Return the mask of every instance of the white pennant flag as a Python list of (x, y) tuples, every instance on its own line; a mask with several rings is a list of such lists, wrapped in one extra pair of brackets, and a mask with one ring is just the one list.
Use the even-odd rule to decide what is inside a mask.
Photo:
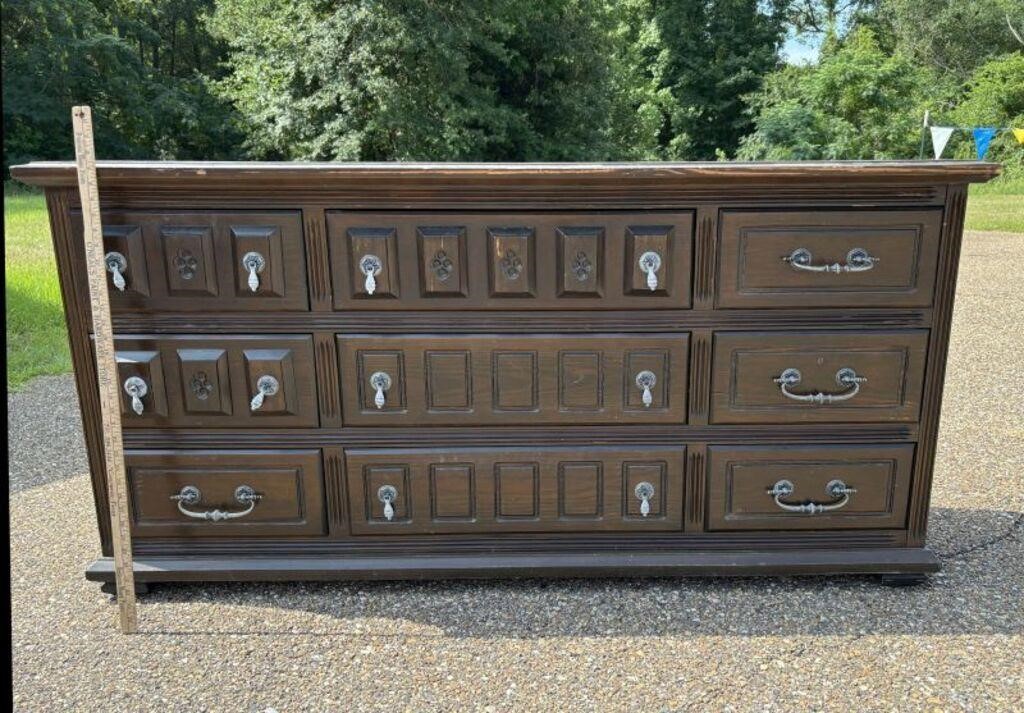
[(955, 128), (951, 127), (932, 126), (930, 129), (936, 159), (940, 158)]

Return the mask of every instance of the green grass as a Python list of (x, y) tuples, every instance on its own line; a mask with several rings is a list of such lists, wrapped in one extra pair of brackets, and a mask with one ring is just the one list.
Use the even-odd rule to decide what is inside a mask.
[[(4, 192), (6, 297), (7, 301), (7, 373), (9, 389), (15, 389), (37, 375), (67, 373), (71, 368), (65, 325), (44, 199), (41, 194), (15, 188), (9, 183)], [(965, 226), (970, 230), (1014, 232), (1024, 234), (1024, 178), (1003, 178), (989, 184), (971, 187)]]
[(64, 317), (44, 198), (41, 194), (4, 188), (4, 226), (5, 248), (7, 364), (8, 390), (15, 389), (36, 375), (68, 373), (71, 367)]

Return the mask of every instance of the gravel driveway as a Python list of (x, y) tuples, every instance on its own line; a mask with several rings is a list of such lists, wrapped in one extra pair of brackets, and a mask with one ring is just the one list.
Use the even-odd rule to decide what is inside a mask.
[(868, 578), (825, 578), (378, 583), (162, 585), (140, 600), (140, 635), (125, 637), (116, 632), (116, 605), (83, 577), (83, 568), (98, 553), (97, 532), (71, 378), (42, 378), (8, 398), (11, 443), (10, 492), (15, 707), (19, 710), (191, 710), (263, 711), (334, 710), (800, 710), (935, 710), (1024, 711), (1024, 439), (1024, 328), (1024, 235), (969, 233), (963, 256), (930, 525), (930, 545), (941, 554), (944, 569), (925, 586), (894, 590)]

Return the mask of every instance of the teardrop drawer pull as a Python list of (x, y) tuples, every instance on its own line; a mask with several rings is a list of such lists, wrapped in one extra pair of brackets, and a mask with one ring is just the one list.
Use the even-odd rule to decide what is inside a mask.
[(837, 479), (829, 481), (825, 488), (826, 494), (834, 500), (827, 503), (820, 503), (809, 501), (799, 504), (782, 502), (782, 498), (792, 495), (795, 489), (791, 481), (783, 479), (778, 481), (767, 491), (769, 496), (773, 496), (776, 505), (784, 511), (811, 515), (816, 515), (840, 509), (847, 505), (850, 499), (850, 495), (856, 493), (856, 489), (847, 486), (844, 481)]
[(123, 385), (124, 390), (131, 398), (132, 409), (138, 415), (142, 415), (144, 410), (144, 405), (142, 398), (146, 396), (148, 392), (148, 387), (145, 381), (141, 378), (137, 376), (127, 378)]
[(781, 258), (795, 270), (835, 274), (846, 273), (866, 272), (872, 269), (880, 259), (872, 256), (864, 248), (853, 248), (847, 255), (845, 264), (836, 263), (817, 265), (812, 265), (813, 256), (810, 250), (803, 248), (798, 248), (789, 255)]
[(257, 381), (257, 392), (251, 401), (250, 406), (251, 411), (257, 411), (262, 407), (266, 396), (272, 396), (278, 393), (280, 386), (278, 380), (274, 377), (270, 375), (262, 375)]
[(385, 393), (392, 387), (392, 378), (385, 372), (374, 372), (371, 376), (369, 381), (371, 386), (375, 391), (374, 403), (377, 409), (381, 409), (385, 406), (386, 400)]
[(262, 495), (256, 493), (251, 486), (242, 484), (234, 490), (234, 498), (239, 504), (249, 506), (245, 509), (240, 511), (227, 511), (216, 509), (204, 511), (195, 511), (187, 509), (185, 505), (196, 505), (201, 501), (202, 497), (201, 491), (196, 486), (188, 485), (182, 487), (178, 494), (170, 496), (170, 499), (177, 501), (177, 506), (180, 512), (187, 517), (215, 522), (244, 517), (253, 511), (257, 502), (262, 499)]
[(359, 269), (365, 277), (364, 290), (369, 295), (373, 295), (376, 290), (377, 285), (375, 277), (382, 271), (383, 264), (381, 259), (375, 255), (369, 254), (363, 256), (359, 262)]
[(242, 265), (248, 272), (248, 286), (251, 292), (257, 292), (260, 286), (259, 273), (262, 273), (266, 265), (266, 260), (259, 252), (247, 252), (242, 259)]
[(637, 484), (634, 490), (635, 496), (641, 501), (640, 512), (643, 517), (647, 517), (650, 513), (651, 507), (650, 502), (655, 493), (655, 488), (650, 482), (644, 481)]
[(378, 500), (383, 503), (383, 516), (388, 521), (392, 521), (394, 517), (395, 513), (393, 505), (397, 498), (398, 493), (396, 488), (390, 485), (384, 485), (379, 488), (377, 492)]
[(661, 257), (657, 252), (649, 251), (641, 255), (638, 262), (640, 269), (647, 276), (647, 285), (650, 291), (655, 291), (658, 287), (658, 281), (657, 272), (660, 268), (662, 263)]
[(115, 287), (120, 291), (124, 291), (126, 287), (126, 281), (124, 275), (127, 269), (127, 260), (120, 252), (112, 251), (105, 254), (105, 263), (107, 271), (112, 274), (112, 281)]
[(859, 392), (861, 384), (867, 381), (866, 377), (858, 376), (853, 368), (845, 367), (837, 371), (835, 378), (838, 385), (849, 388), (846, 392), (834, 393), (815, 392), (803, 394), (793, 393), (790, 388), (799, 384), (803, 378), (799, 369), (791, 368), (785, 369), (779, 377), (773, 379), (774, 383), (778, 384), (783, 395), (792, 400), (808, 403), (820, 404), (829, 404), (848, 400), (852, 398)]
[(642, 389), (642, 401), (645, 408), (650, 408), (653, 402), (653, 397), (651, 389), (656, 385), (657, 381), (656, 375), (650, 371), (646, 370), (638, 373), (635, 378), (635, 382), (638, 388)]

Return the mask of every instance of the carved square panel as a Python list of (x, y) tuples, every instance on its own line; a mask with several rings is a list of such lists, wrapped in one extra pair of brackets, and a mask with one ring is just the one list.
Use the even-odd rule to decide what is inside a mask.
[(185, 412), (189, 414), (213, 414), (232, 415), (232, 409), (228, 356), (226, 350), (214, 348), (208, 349), (178, 349), (177, 354), (180, 378), (180, 386)]
[(600, 227), (559, 227), (556, 231), (558, 246), (558, 268), (559, 282), (558, 295), (565, 297), (601, 297), (603, 292), (604, 246), (604, 229)]
[(214, 296), (218, 294), (216, 264), (212, 228), (208, 226), (162, 226), (159, 231), (160, 241), (163, 256), (169, 296), (193, 297), (198, 296)]
[[(296, 413), (295, 381), (293, 353), (291, 349), (247, 349), (243, 351), (247, 389), (247, 393), (240, 395), (246, 409), (254, 418), (266, 415), (283, 415)], [(262, 403), (254, 409), (258, 393), (263, 393)], [(265, 384), (266, 388), (261, 389), (261, 384)]]
[(491, 297), (535, 297), (535, 231), (530, 227), (487, 227), (487, 236), (489, 259), (489, 273), (490, 293)]
[[(667, 464), (663, 461), (624, 461), (622, 465), (623, 499), (623, 519), (654, 520), (666, 518), (665, 510), (667, 479)], [(644, 516), (641, 511), (643, 500), (636, 495), (636, 487), (642, 483), (648, 483), (653, 486), (653, 494), (648, 500), (650, 508), (648, 515)]]
[(591, 462), (560, 462), (558, 468), (558, 509), (560, 518), (598, 519), (603, 516), (603, 464), (599, 461)]
[[(116, 300), (122, 297), (148, 297), (150, 293), (146, 260), (141, 227), (136, 225), (103, 224), (103, 241), (105, 254), (116, 253), (123, 259), (123, 268), (119, 270), (124, 283), (123, 291), (115, 286), (113, 273), (108, 269), (108, 278), (111, 298)], [(114, 261), (120, 262), (116, 255), (111, 257)]]
[(603, 408), (604, 392), (603, 356), (601, 351), (561, 351), (558, 355), (559, 373), (559, 410), (564, 411), (599, 411)]
[(232, 225), (230, 231), (234, 264), (234, 294), (239, 297), (285, 297), (285, 269), (282, 247), (282, 235), (280, 226), (272, 225)]
[[(117, 351), (115, 354), (117, 365), (119, 384), (118, 388), (121, 399), (121, 409), (124, 425), (130, 426), (141, 420), (153, 417), (165, 417), (167, 413), (166, 392), (160, 352), (154, 351)], [(142, 414), (138, 413), (134, 410), (132, 396), (126, 391), (125, 386), (129, 379), (140, 379), (146, 394), (139, 396), (142, 407)]]
[(492, 402), (494, 411), (539, 411), (538, 375), (538, 354), (534, 351), (494, 351), (492, 355), (492, 381), (493, 389)]
[(472, 411), (472, 364), (470, 352), (465, 350), (453, 351), (442, 351), (428, 350), (424, 354), (426, 381), (426, 398), (427, 408), (432, 411)]
[(421, 292), (424, 297), (465, 297), (468, 293), (468, 273), (466, 243), (466, 228), (461, 226), (419, 226), (417, 230), (419, 255)]
[[(625, 280), (624, 293), (630, 295), (667, 296), (673, 275), (672, 263), (674, 258), (673, 252), (674, 226), (638, 226), (634, 225), (626, 228)], [(644, 267), (653, 267), (653, 277), (652, 270)]]
[[(399, 260), (396, 231), (392, 228), (352, 228), (347, 231), (350, 269), (350, 281), (353, 297), (363, 299), (376, 299), (397, 298), (399, 294)], [(364, 268), (374, 273), (371, 282)]]
[(473, 464), (465, 463), (463, 464), (431, 464), (430, 469), (430, 487), (431, 515), (433, 520), (448, 520), (473, 521), (476, 516), (474, 469)]
[(532, 462), (523, 463), (496, 463), (494, 467), (496, 505), (495, 510), (497, 519), (537, 519), (540, 515), (540, 499), (539, 464)]

